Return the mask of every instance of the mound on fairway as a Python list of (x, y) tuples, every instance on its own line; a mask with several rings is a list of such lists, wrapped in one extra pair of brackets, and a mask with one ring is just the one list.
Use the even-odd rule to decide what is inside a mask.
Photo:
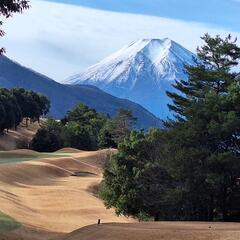
[[(66, 156), (61, 152), (53, 153), (50, 157), (46, 157), (44, 153), (33, 160), (8, 164), (0, 164), (0, 210), (15, 219), (22, 224), (46, 231), (55, 232), (69, 232), (91, 224), (96, 224), (99, 218), (104, 222), (132, 222), (132, 220), (122, 217), (117, 217), (113, 210), (107, 210), (102, 201), (89, 191), (89, 188), (100, 183), (102, 179), (102, 171), (101, 167), (104, 163), (106, 157), (110, 154), (109, 150), (103, 150), (92, 152), (76, 151)], [(10, 153), (17, 158), (19, 157), (19, 151), (7, 152)], [(92, 174), (86, 175), (73, 176), (81, 172)]]
[(76, 159), (80, 161), (84, 162), (93, 166), (97, 167), (102, 170), (106, 163), (108, 161), (112, 154), (116, 153), (118, 151), (115, 149), (106, 149), (104, 150), (94, 151), (86, 152), (83, 154), (76, 154), (74, 155), (75, 159)]
[(60, 153), (80, 153), (84, 151), (72, 148), (68, 147), (70, 148), (63, 148), (55, 152)]
[(105, 224), (88, 226), (73, 232), (64, 236), (61, 240), (118, 240), (236, 240), (240, 239), (240, 224), (234, 223), (211, 223), (177, 222), (159, 222), (157, 223), (144, 223), (122, 224)]

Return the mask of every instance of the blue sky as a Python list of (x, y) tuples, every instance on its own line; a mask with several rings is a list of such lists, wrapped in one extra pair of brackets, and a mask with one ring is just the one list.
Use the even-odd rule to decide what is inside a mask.
[(31, 8), (22, 14), (17, 14), (12, 18), (7, 19), (4, 23), (4, 29), (7, 33), (5, 37), (1, 39), (2, 45), (6, 47), (8, 57), (22, 64), (48, 76), (58, 81), (62, 81), (71, 76), (94, 64), (123, 47), (141, 38), (163, 38), (167, 37), (177, 42), (189, 50), (194, 52), (198, 46), (201, 46), (202, 42), (200, 38), (207, 32), (213, 36), (218, 34), (224, 37), (230, 33), (240, 41), (240, 0), (30, 0), (31, 4)]
[(67, 3), (99, 9), (106, 10), (121, 12), (136, 13), (170, 18), (182, 20), (200, 22), (223, 27), (235, 31), (240, 31), (240, 0), (49, 0), (51, 1), (58, 2)]

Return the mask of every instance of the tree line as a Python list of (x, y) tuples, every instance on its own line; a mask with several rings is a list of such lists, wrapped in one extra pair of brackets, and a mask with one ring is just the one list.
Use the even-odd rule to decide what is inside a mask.
[(37, 133), (30, 144), (32, 149), (41, 152), (52, 152), (60, 149), (64, 147), (70, 147), (85, 150), (96, 150), (100, 148), (117, 148), (117, 146), (131, 131), (135, 124), (136, 120), (132, 115), (130, 111), (123, 109), (119, 109), (118, 113), (113, 117), (107, 116), (98, 112), (94, 109), (80, 103), (70, 111), (66, 115), (63, 119), (57, 121), (53, 119), (49, 119)]
[(147, 133), (134, 131), (121, 142), (118, 147), (119, 152), (115, 155), (104, 171), (104, 179), (101, 189), (100, 194), (108, 208), (114, 207), (118, 215), (132, 216), (139, 219), (170, 220), (219, 221), (240, 221), (240, 209), (239, 205), (240, 195), (240, 81), (239, 72), (235, 72), (240, 58), (240, 48), (237, 43), (230, 35), (223, 39), (219, 36), (213, 37), (207, 34), (202, 38), (204, 45), (197, 49), (198, 56), (194, 66), (186, 66), (188, 81), (179, 80), (174, 85), (176, 92), (167, 92), (173, 103), (168, 107), (175, 112), (175, 119), (166, 121), (164, 129), (152, 129)]
[(32, 91), (27, 91), (22, 88), (14, 88), (10, 90), (1, 87), (0, 92), (0, 132), (1, 134), (6, 130), (13, 128), (17, 129), (17, 126), (22, 122), (25, 117), (26, 121), (26, 128), (29, 120), (35, 121), (35, 120), (39, 121), (40, 116), (44, 115), (48, 113), (50, 107), (50, 103), (47, 97)]

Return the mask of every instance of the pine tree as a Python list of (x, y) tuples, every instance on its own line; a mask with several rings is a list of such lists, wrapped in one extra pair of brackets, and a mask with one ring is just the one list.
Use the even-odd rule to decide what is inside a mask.
[(159, 130), (153, 130), (146, 134), (143, 132), (136, 132), (134, 131), (119, 144), (118, 153), (113, 156), (111, 164), (105, 169), (104, 178), (100, 195), (108, 208), (114, 207), (118, 215), (133, 216), (139, 219), (150, 218), (156, 221), (163, 219), (173, 220), (175, 215), (175, 211), (174, 207), (176, 203), (175, 200), (175, 182), (166, 169), (165, 170), (163, 159), (161, 158), (162, 144), (163, 143), (158, 140), (162, 138), (163, 131)]
[(188, 81), (179, 81), (175, 83), (176, 92), (167, 94), (173, 99), (173, 104), (168, 107), (176, 113), (176, 118), (165, 123), (165, 127), (162, 131), (152, 130), (148, 134), (132, 132), (119, 146), (119, 152), (114, 156), (110, 165), (105, 169), (103, 185), (101, 195), (107, 207), (115, 207), (117, 214), (130, 215), (139, 218), (143, 216), (152, 217), (156, 220), (187, 220), (210, 221), (217, 220), (240, 221), (240, 209), (237, 203), (240, 196), (240, 86), (238, 74), (233, 72), (233, 67), (237, 66), (240, 58), (240, 49), (237, 45), (235, 40), (229, 36), (223, 40), (219, 36), (211, 37), (207, 33), (203, 38), (205, 43), (203, 47), (198, 49), (198, 57), (195, 61), (195, 66), (187, 66), (186, 70), (189, 77)]
[(170, 157), (172, 167), (181, 169), (179, 176), (184, 184), (185, 213), (187, 213), (187, 219), (204, 220), (212, 220), (215, 218), (226, 220), (231, 218), (231, 214), (228, 207), (231, 203), (231, 198), (239, 192), (240, 160), (240, 82), (237, 73), (233, 73), (233, 67), (238, 65), (240, 57), (240, 49), (230, 35), (226, 38), (222, 40), (219, 36), (211, 37), (207, 34), (202, 38), (206, 44), (198, 50), (198, 58), (195, 66), (187, 66), (186, 69), (189, 77), (188, 81), (180, 81), (175, 84), (175, 88), (181, 93), (167, 93), (172, 99), (174, 104), (169, 106), (171, 110), (176, 111), (176, 120), (166, 123), (172, 136), (170, 144), (175, 153), (174, 159)]

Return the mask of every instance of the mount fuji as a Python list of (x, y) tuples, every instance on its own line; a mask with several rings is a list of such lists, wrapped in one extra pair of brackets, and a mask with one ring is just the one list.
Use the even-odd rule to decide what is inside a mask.
[(187, 80), (187, 75), (184, 70), (185, 65), (190, 65), (194, 64), (194, 54), (177, 43), (167, 38), (163, 39), (141, 39), (125, 47), (96, 64), (88, 68), (79, 74), (73, 76), (66, 80), (66, 83), (74, 85), (82, 84), (87, 85), (93, 85), (115, 96), (131, 100), (140, 104), (162, 119), (166, 119), (167, 116), (172, 116), (168, 109), (167, 105), (170, 101), (166, 94), (166, 91), (174, 91), (172, 84), (177, 80)]

